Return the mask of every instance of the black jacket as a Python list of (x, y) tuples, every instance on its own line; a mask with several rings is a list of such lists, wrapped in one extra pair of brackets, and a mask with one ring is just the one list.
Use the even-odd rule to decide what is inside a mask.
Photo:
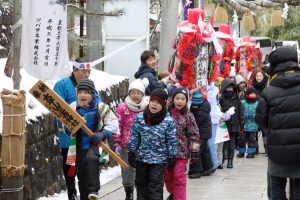
[(166, 87), (167, 86), (163, 83), (158, 81), (157, 76), (157, 74), (155, 70), (151, 68), (146, 65), (141, 65), (138, 70), (135, 74), (134, 76), (136, 79), (141, 78), (139, 79), (147, 78), (149, 82), (149, 84), (147, 88), (146, 89), (145, 94), (149, 96), (154, 89), (160, 88), (165, 89)]
[[(288, 61), (277, 65), (274, 67), (270, 84), (264, 90), (261, 95), (256, 112), (255, 120), (259, 127), (267, 133), (268, 141), (268, 155), (271, 160), (276, 163), (284, 163), (289, 164), (296, 163), (300, 163), (300, 89), (300, 73), (298, 64), (294, 62)], [(292, 71), (284, 72), (287, 70), (293, 70), (293, 69), (297, 71)]]
[(193, 114), (197, 124), (199, 131), (200, 136), (200, 140), (207, 140), (211, 138), (212, 134), (212, 126), (210, 113), (211, 109), (211, 107), (208, 101), (206, 100), (204, 100), (202, 104), (195, 109), (191, 107), (190, 110)]
[[(233, 80), (229, 79), (226, 79), (222, 81), (221, 86), (221, 93), (222, 95), (219, 102), (220, 102), (221, 110), (222, 112), (226, 112), (229, 108), (234, 107), (235, 107), (235, 114), (231, 116), (231, 118), (225, 122), (229, 133), (233, 132), (237, 132), (243, 129), (244, 127), (244, 111), (240, 99), (238, 95), (238, 90), (236, 85)], [(228, 98), (224, 97), (224, 90), (230, 86), (233, 86), (235, 93), (231, 98)]]

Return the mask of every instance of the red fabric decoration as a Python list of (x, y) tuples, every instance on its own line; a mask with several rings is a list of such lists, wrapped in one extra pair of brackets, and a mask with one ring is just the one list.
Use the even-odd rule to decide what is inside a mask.
[(192, 65), (193, 62), (197, 55), (197, 46), (195, 36), (192, 34), (183, 34), (178, 44), (177, 51), (178, 49), (178, 55), (179, 59), (186, 63), (190, 65)]
[(184, 68), (182, 72), (182, 80), (179, 80), (180, 85), (184, 87), (188, 87), (190, 89), (195, 88), (196, 84), (196, 75), (193, 65), (186, 64), (182, 63), (183, 68)]
[(217, 53), (213, 45), (211, 43), (209, 50), (209, 60), (208, 73), (209, 71), (208, 76), (208, 80), (209, 84), (211, 82), (215, 82), (217, 80), (218, 76), (218, 67), (217, 63), (220, 59), (220, 57)]
[(234, 56), (234, 45), (232, 40), (224, 40), (224, 46), (222, 60), (220, 63), (219, 70), (219, 76), (223, 77), (224, 78), (228, 78), (231, 70), (231, 62)]

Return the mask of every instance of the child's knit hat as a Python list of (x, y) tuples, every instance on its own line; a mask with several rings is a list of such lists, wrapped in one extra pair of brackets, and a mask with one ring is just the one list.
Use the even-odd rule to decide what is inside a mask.
[(130, 90), (135, 89), (139, 90), (140, 91), (144, 94), (145, 94), (145, 89), (149, 84), (149, 80), (146, 78), (142, 78), (144, 79), (137, 79), (130, 83), (128, 91), (128, 94)]
[(188, 100), (188, 92), (185, 88), (181, 87), (176, 88), (173, 92), (172, 96), (172, 100), (174, 100), (175, 96), (180, 93), (184, 94), (186, 98), (187, 102)]
[(167, 93), (164, 89), (158, 88), (159, 89), (155, 89), (151, 94), (150, 97), (150, 101), (155, 100), (156, 100), (163, 106), (161, 107), (165, 107), (167, 102), (168, 97)]
[(193, 93), (191, 101), (192, 101), (191, 105), (193, 105), (198, 106), (202, 104), (204, 100), (203, 95), (197, 90), (195, 91), (193, 92), (195, 93)]
[(80, 80), (78, 83), (77, 87), (77, 91), (84, 90), (90, 91), (88, 92), (93, 95), (94, 95), (96, 90), (95, 87), (94, 82), (92, 80), (88, 79), (83, 79), (85, 80)]
[(237, 85), (238, 85), (243, 82), (245, 82), (246, 83), (243, 77), (239, 74), (237, 76), (236, 74), (235, 81)]
[(253, 93), (257, 94), (257, 90), (253, 87), (248, 87), (246, 90), (245, 95), (247, 96), (252, 93)]

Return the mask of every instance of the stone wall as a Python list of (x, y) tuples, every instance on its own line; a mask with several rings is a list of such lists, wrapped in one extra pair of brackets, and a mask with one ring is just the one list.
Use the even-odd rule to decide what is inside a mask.
[[(24, 178), (24, 200), (32, 200), (42, 196), (52, 195), (66, 189), (62, 171), (62, 158), (60, 154), (60, 149), (57, 143), (57, 137), (55, 136), (56, 130), (56, 124), (54, 118), (51, 114), (49, 114), (39, 117), (35, 120), (28, 121), (26, 125), (26, 133), (27, 139), (25, 159), (25, 164), (26, 166)], [(116, 85), (111, 87), (110, 90), (104, 91), (100, 91), (102, 101), (110, 105), (113, 110), (122, 99), (126, 96), (128, 88), (128, 81), (127, 79)], [(113, 161), (110, 165), (116, 165)], [(1, 142), (0, 144), (0, 151), (1, 149)], [(0, 177), (0, 184), (1, 182), (1, 175)]]
[(55, 143), (56, 137), (55, 135), (56, 131), (56, 124), (54, 119), (52, 115), (48, 114), (42, 117), (38, 117), (38, 120), (34, 121), (29, 121), (32, 123), (27, 123), (27, 141), (25, 158), (25, 162), (26, 166), (24, 181), (24, 199), (34, 199), (40, 196), (44, 196), (50, 194), (59, 193), (63, 189), (65, 189), (65, 185), (63, 180), (63, 174), (61, 169), (62, 163), (62, 158), (60, 155), (60, 150), (59, 146)]

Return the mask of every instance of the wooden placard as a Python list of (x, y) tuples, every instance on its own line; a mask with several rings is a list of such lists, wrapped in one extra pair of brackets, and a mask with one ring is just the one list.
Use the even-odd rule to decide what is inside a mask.
[(59, 120), (73, 133), (76, 133), (85, 123), (83, 118), (75, 111), (58, 95), (48, 86), (41, 80), (39, 80), (30, 90), (29, 92), (41, 103)]
[[(28, 91), (41, 103), (59, 120), (68, 128), (70, 129), (72, 133), (76, 133), (80, 128), (86, 133), (90, 136), (94, 133), (86, 127), (84, 119), (75, 111), (59, 96), (49, 87), (41, 80), (40, 80)], [(102, 141), (97, 145), (103, 148), (103, 150), (109, 154), (113, 159), (119, 163), (122, 168), (127, 169), (128, 167), (127, 163), (124, 161), (117, 155)]]

